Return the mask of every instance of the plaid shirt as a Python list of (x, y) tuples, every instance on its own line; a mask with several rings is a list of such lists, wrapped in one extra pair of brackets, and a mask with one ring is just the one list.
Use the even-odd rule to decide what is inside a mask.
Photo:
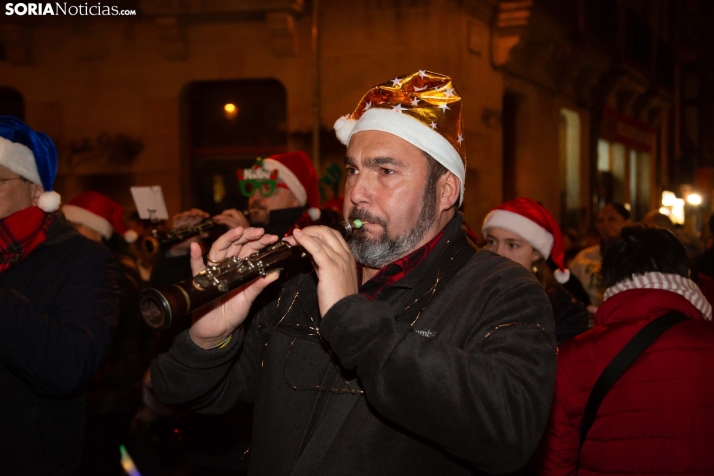
[(54, 215), (45, 213), (37, 207), (28, 207), (0, 220), (0, 272), (10, 268), (21, 261), (35, 249), (38, 245), (46, 240), (46, 234)]
[[(434, 238), (424, 245), (411, 253), (382, 268), (368, 281), (360, 286), (360, 293), (372, 300), (383, 290), (387, 287), (393, 285), (413, 270), (424, 260), (437, 244), (443, 235), (444, 231), (443, 228)], [(362, 282), (363, 272), (363, 266), (357, 262), (357, 271), (359, 282)]]

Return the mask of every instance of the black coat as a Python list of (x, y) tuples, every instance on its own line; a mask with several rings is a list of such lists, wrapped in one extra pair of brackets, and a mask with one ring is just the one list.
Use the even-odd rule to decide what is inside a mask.
[(80, 463), (85, 417), (85, 398), (81, 390), (97, 369), (115, 333), (118, 310), (118, 294), (111, 254), (104, 247), (81, 236), (68, 225), (59, 213), (48, 230), (48, 239), (18, 264), (0, 274), (0, 473), (37, 476), (75, 474)]
[(556, 333), (556, 339), (558, 346), (567, 340), (588, 330), (590, 315), (584, 304), (571, 295), (565, 287), (559, 283), (553, 281), (546, 286), (546, 291), (552, 307), (555, 321)]
[[(350, 411), (315, 475), (468, 475), (470, 471), (504, 472), (517, 469), (526, 462), (538, 443), (548, 415), (555, 378), (555, 346), (553, 318), (546, 295), (534, 276), (522, 266), (485, 250), (475, 252), (466, 238), (460, 214), (447, 225), (444, 236), (423, 262), (404, 278), (381, 292), (373, 301), (359, 294), (346, 297), (334, 305), (320, 323), (314, 273), (299, 274), (267, 289), (275, 294), (224, 349), (203, 350), (193, 344), (186, 332), (178, 336), (171, 349), (152, 363), (152, 382), (157, 396), (168, 403), (190, 402), (199, 411), (219, 413), (229, 410), (239, 398), (256, 401), (250, 475), (287, 475), (321, 420), (346, 395), (334, 392), (348, 387), (335, 372), (335, 363), (341, 364), (341, 373), (348, 379), (355, 375), (365, 392)], [(432, 285), (455, 263), (462, 265), (457, 274), (432, 296)], [(314, 334), (318, 325), (324, 342)]]

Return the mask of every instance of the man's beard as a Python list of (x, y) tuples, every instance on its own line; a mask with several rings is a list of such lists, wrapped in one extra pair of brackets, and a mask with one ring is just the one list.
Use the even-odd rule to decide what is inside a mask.
[(436, 203), (436, 193), (435, 181), (428, 180), (422, 199), (422, 207), (416, 224), (412, 229), (394, 239), (390, 239), (388, 223), (384, 220), (373, 215), (369, 211), (353, 208), (349, 215), (349, 221), (352, 222), (357, 219), (370, 223), (382, 226), (382, 234), (377, 238), (368, 238), (362, 230), (355, 230), (355, 233), (348, 243), (352, 253), (357, 261), (368, 268), (379, 269), (396, 260), (408, 254), (423, 238), (434, 223)]

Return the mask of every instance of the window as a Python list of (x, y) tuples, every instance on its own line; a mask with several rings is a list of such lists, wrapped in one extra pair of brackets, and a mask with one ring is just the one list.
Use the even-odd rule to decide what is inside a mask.
[(560, 112), (560, 123), (559, 134), (562, 194), (563, 198), (561, 205), (561, 223), (563, 227), (577, 228), (579, 224), (579, 219), (581, 212), (580, 168), (581, 158), (581, 126), (579, 114), (575, 111), (563, 108)]

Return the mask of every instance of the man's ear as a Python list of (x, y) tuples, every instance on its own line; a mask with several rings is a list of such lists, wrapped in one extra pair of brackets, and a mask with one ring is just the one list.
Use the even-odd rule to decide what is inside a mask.
[(30, 183), (30, 190), (32, 206), (38, 206), (40, 196), (44, 193), (44, 189), (42, 185), (37, 184), (33, 183)]
[(439, 193), (438, 197), (439, 201), (439, 210), (442, 211), (448, 210), (458, 203), (460, 191), (460, 180), (452, 172), (448, 171), (438, 179), (440, 186), (438, 187)]

